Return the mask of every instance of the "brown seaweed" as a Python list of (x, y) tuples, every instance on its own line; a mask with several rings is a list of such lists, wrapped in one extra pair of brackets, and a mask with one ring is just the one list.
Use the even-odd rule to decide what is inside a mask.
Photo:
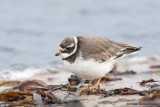
[(21, 99), (25, 99), (24, 98), (25, 95), (30, 96), (32, 96), (32, 93), (28, 92), (21, 92), (13, 91), (9, 91), (11, 92), (6, 92), (0, 93), (1, 100), (0, 98), (0, 100), (8, 101), (12, 101)]
[(160, 65), (151, 65), (150, 68), (153, 69), (160, 69)]
[(148, 79), (150, 80), (144, 80), (141, 82), (140, 83), (141, 86), (145, 86), (146, 83), (151, 82), (158, 82), (153, 79)]
[(105, 76), (106, 77), (102, 77), (102, 81), (115, 81), (122, 80), (122, 78), (109, 78)]
[(33, 86), (40, 86), (46, 88), (47, 86), (48, 85), (44, 82), (40, 80), (29, 80), (21, 82), (18, 86), (18, 89), (21, 91), (27, 91), (32, 92), (39, 89), (40, 88), (32, 87)]
[[(139, 104), (144, 105), (147, 105), (147, 107), (154, 107), (152, 106), (159, 107), (160, 105), (160, 90), (156, 90), (153, 92), (154, 93), (150, 95), (148, 94), (145, 96), (141, 98)], [(144, 107), (146, 106), (142, 106)]]

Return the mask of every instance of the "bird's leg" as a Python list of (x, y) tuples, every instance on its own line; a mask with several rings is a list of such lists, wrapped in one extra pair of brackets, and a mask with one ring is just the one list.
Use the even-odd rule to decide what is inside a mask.
[(91, 93), (97, 93), (99, 89), (100, 89), (99, 84), (102, 78), (103, 77), (100, 77), (97, 82), (95, 86), (94, 85), (94, 89), (90, 90)]
[(100, 82), (102, 78), (103, 77), (100, 77), (97, 82), (95, 86), (93, 87), (96, 89), (97, 89)]
[(87, 90), (87, 92), (90, 91), (90, 86), (92, 82), (92, 80), (90, 80), (88, 85), (85, 89), (81, 89), (81, 91), (80, 95), (83, 95), (81, 94), (86, 93)]
[(89, 93), (94, 94), (100, 91), (101, 90), (106, 90), (104, 89), (100, 89), (99, 84), (102, 78), (103, 77), (100, 77), (97, 82), (93, 89), (90, 89), (90, 85), (92, 81), (93, 80), (90, 80), (87, 88), (82, 90), (80, 95), (84, 94), (83, 93), (89, 94), (91, 94)]
[(90, 86), (92, 82), (92, 80), (90, 80), (88, 86), (84, 89), (82, 89), (82, 93), (83, 92), (86, 90), (90, 90)]
[(87, 88), (89, 91), (90, 87), (90, 86), (92, 82), (92, 80), (90, 80)]

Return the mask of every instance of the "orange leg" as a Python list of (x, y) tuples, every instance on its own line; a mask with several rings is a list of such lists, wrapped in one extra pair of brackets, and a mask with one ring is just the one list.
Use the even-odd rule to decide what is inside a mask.
[(92, 80), (90, 80), (88, 85), (87, 89), (89, 89), (92, 82)]
[(88, 85), (85, 89), (81, 89), (83, 90), (81, 91), (90, 90), (90, 86), (92, 82), (92, 80), (90, 80)]
[(100, 82), (102, 78), (103, 77), (100, 77), (97, 82), (95, 86), (93, 87), (97, 89)]

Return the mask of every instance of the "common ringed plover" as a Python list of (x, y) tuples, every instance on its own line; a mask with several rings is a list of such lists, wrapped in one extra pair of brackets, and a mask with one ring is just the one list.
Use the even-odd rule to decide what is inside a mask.
[(111, 40), (104, 38), (93, 36), (79, 36), (75, 37), (68, 37), (61, 41), (59, 48), (61, 50), (55, 55), (57, 56), (61, 55), (63, 60), (63, 62), (66, 68), (77, 76), (84, 79), (90, 80), (88, 87), (88, 90), (93, 79), (99, 79), (94, 87), (95, 88), (97, 88), (100, 81), (103, 76), (108, 73), (112, 70), (118, 58), (122, 57), (123, 56), (128, 55), (135, 52), (140, 50), (142, 48), (140, 47), (136, 47), (125, 43), (115, 42)]

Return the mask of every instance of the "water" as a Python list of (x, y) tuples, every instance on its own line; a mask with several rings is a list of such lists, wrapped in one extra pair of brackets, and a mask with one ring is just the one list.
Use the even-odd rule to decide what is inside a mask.
[(160, 53), (159, 47), (160, 45), (159, 40), (160, 42), (160, 13), (159, 15), (160, 7), (160, 0), (133, 0), (135, 1), (127, 0), (87, 0), (89, 1), (83, 0), (78, 1), (72, 0), (0, 0), (0, 70), (12, 70), (32, 68), (44, 68), (53, 66), (61, 64), (61, 58), (54, 56), (58, 49), (59, 44), (61, 40), (68, 36), (89, 35), (95, 35), (108, 38), (117, 41), (130, 43), (139, 46), (143, 47), (143, 50), (136, 55), (148, 56), (159, 55)]

